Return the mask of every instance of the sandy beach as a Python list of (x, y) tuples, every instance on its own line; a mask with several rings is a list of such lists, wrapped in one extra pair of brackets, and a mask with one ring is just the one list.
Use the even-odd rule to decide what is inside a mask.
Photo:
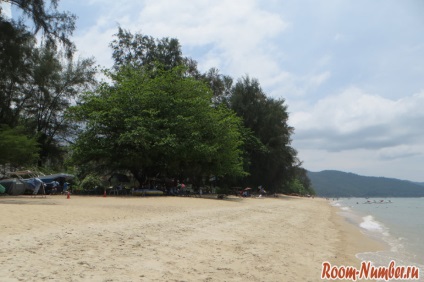
[(231, 198), (224, 200), (177, 197), (117, 197), (71, 196), (70, 200), (63, 196), (50, 196), (46, 198), (14, 197), (0, 197), (0, 281), (320, 281), (322, 261), (328, 261), (333, 264), (359, 266), (355, 253), (374, 250), (382, 247), (362, 235), (360, 231), (347, 223), (337, 214), (337, 210), (322, 199), (286, 197), (272, 198)]

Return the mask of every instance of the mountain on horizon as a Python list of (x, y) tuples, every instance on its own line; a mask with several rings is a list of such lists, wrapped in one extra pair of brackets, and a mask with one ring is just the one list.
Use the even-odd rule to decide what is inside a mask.
[(308, 171), (307, 174), (317, 195), (323, 197), (424, 197), (424, 183), (416, 183), (409, 181), (392, 178), (363, 176), (352, 173), (333, 170), (326, 170), (319, 172), (314, 172)]

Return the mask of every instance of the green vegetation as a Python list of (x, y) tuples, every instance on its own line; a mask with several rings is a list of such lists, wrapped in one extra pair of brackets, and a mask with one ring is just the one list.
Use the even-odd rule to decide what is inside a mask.
[[(15, 168), (24, 168), (38, 166), (37, 170), (67, 169), (77, 173), (89, 186), (94, 184), (92, 175), (103, 175), (115, 172), (131, 172), (140, 184), (154, 177), (189, 179), (195, 188), (212, 176), (221, 188), (264, 186), (268, 192), (290, 192), (302, 194), (314, 194), (295, 149), (291, 145), (291, 136), (295, 130), (286, 123), (289, 117), (285, 100), (268, 98), (257, 80), (246, 76), (236, 80), (213, 68), (203, 74), (199, 71), (195, 60), (183, 56), (179, 42), (175, 37), (158, 39), (138, 33), (134, 34), (120, 28), (110, 44), (115, 66), (104, 71), (108, 81), (99, 83), (95, 78), (97, 72), (92, 59), (73, 60), (74, 45), (69, 39), (74, 29), (75, 15), (56, 10), (58, 1), (31, 0), (27, 1), (10, 1), (34, 24), (32, 30), (22, 22), (16, 22), (0, 17), (0, 128), (0, 165)], [(40, 32), (44, 44), (37, 44), (36, 35)]]
[(7, 163), (15, 167), (18, 167), (22, 165), (30, 165), (34, 163), (38, 156), (38, 150), (37, 143), (35, 139), (28, 138), (25, 134), (22, 133), (22, 128), (17, 127), (12, 129), (5, 125), (0, 126), (0, 165), (5, 166)]
[(84, 128), (72, 149), (74, 164), (79, 165), (93, 163), (92, 167), (104, 171), (129, 170), (139, 182), (143, 183), (145, 178), (157, 175), (181, 175), (192, 178), (214, 175), (243, 175), (241, 154), (240, 121), (230, 110), (224, 107), (210, 107), (211, 93), (202, 82), (189, 77), (184, 77), (184, 68), (174, 68), (168, 71), (164, 70), (149, 71), (144, 69), (125, 68), (113, 76), (114, 80), (113, 87), (103, 83), (95, 92), (85, 94), (80, 104), (71, 109), (71, 115), (76, 121), (84, 122)]

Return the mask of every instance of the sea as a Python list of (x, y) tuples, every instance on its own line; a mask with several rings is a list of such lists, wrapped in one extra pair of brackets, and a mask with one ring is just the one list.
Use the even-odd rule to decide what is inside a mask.
[(424, 198), (340, 198), (331, 200), (331, 204), (340, 208), (340, 214), (349, 222), (357, 226), (365, 235), (377, 240), (381, 241), (387, 246), (386, 250), (375, 252), (357, 253), (357, 258), (362, 261), (370, 261), (377, 266), (388, 266), (390, 261), (394, 260), (396, 265), (413, 266), (420, 268), (420, 281), (424, 281)]

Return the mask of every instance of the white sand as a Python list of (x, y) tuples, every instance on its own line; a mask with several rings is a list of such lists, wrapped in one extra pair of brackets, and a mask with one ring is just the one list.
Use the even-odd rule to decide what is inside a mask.
[(342, 222), (325, 200), (292, 198), (248, 199), (232, 198), (225, 200), (173, 197), (95, 197), (71, 196), (71, 200), (63, 196), (49, 196), (35, 199), (25, 196), (15, 197), (0, 197), (0, 281), (320, 281), (321, 265), (324, 260), (341, 265), (358, 264), (353, 254), (373, 248), (372, 242), (366, 241), (359, 231)]

